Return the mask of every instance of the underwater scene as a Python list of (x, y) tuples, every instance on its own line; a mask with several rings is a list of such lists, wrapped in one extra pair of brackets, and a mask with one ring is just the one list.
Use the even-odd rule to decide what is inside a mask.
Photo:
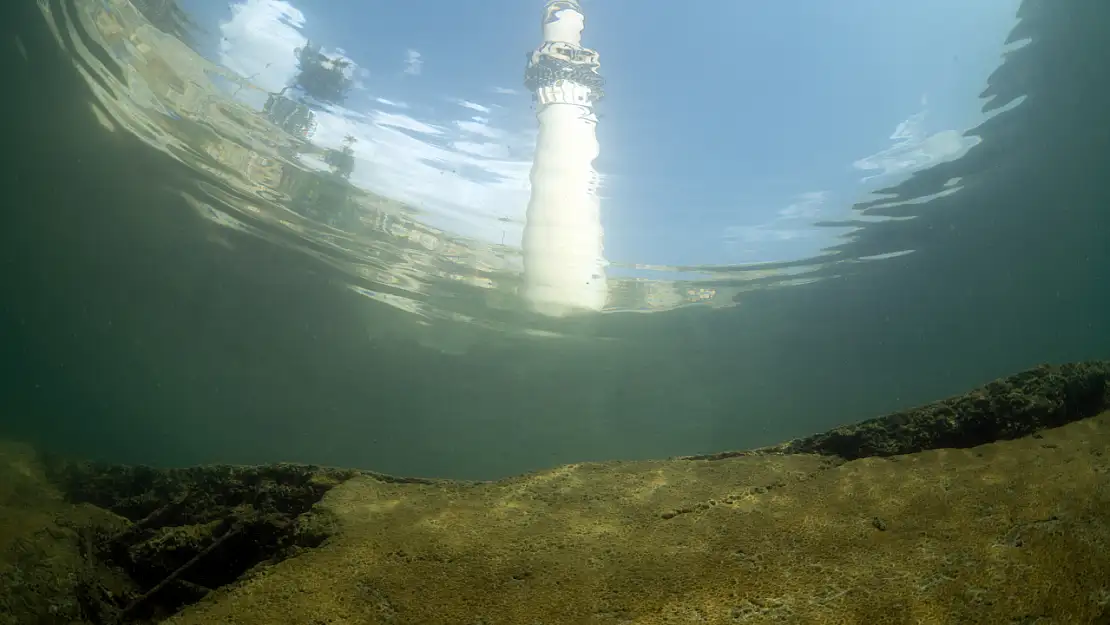
[(1110, 2), (1102, 0), (800, 0), (780, 3), (599, 0), (368, 1), (346, 0), (6, 0), (0, 3), (0, 54), (3, 58), (0, 277), (0, 625), (625, 625), (892, 624), (1110, 625), (1110, 83)]

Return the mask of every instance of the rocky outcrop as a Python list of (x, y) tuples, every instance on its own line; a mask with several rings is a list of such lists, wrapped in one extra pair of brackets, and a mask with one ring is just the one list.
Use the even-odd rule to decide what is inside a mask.
[(680, 460), (568, 466), (490, 485), (467, 486), (390, 484), (361, 476), (330, 490), (318, 507), (334, 516), (339, 531), (320, 548), (284, 562), (220, 592), (168, 621), (174, 625), (301, 623), (350, 623), (476, 625), (536, 623), (649, 624), (860, 623), (1105, 623), (1110, 614), (1110, 414), (1022, 438), (965, 449), (936, 449), (908, 455), (847, 461), (822, 455), (749, 455), (716, 460)]
[[(813, 453), (838, 456), (847, 459), (904, 454), (939, 448), (966, 448), (1001, 440), (1009, 440), (1092, 416), (1110, 408), (1110, 360), (1057, 365), (1046, 365), (995, 381), (962, 395), (790, 441), (776, 446), (760, 449), (755, 453)], [(726, 453), (703, 457), (724, 457), (732, 454)]]

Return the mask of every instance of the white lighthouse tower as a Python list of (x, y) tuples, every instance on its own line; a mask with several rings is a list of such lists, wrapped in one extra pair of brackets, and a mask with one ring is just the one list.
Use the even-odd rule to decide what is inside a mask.
[(533, 94), (539, 129), (531, 175), (531, 194), (522, 241), (524, 268), (524, 298), (534, 311), (552, 316), (602, 310), (608, 295), (600, 218), (600, 203), (597, 195), (598, 175), (592, 164), (599, 152), (596, 130), (597, 118), (592, 108), (604, 95), (598, 53), (581, 45), (584, 17), (578, 0), (547, 0), (543, 15), (543, 44), (530, 54), (524, 84)]

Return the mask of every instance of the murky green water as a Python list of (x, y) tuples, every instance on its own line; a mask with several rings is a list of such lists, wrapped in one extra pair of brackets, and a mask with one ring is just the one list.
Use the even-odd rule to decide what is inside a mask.
[[(653, 458), (761, 446), (943, 397), (1040, 363), (1105, 358), (1110, 351), (1107, 150), (1105, 8), (1094, 2), (998, 2), (972, 8), (915, 3), (870, 12), (866, 1), (813, 11), (670, 5), (635, 12), (590, 2), (579, 52), (542, 47), (541, 3), (501, 2), (470, 9), (357, 6), (341, 2), (46, 0), (4, 3), (4, 221), (0, 233), (0, 338), (4, 347), (3, 434), (83, 457), (160, 465), (294, 461), (358, 467), (405, 475), (492, 478), (584, 460)], [(526, 92), (575, 82), (590, 101), (562, 120), (563, 92), (534, 100)]]

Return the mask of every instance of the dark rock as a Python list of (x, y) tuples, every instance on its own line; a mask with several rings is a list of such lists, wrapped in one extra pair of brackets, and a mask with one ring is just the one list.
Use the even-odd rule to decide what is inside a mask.
[(47, 474), (72, 504), (90, 504), (130, 520), (117, 531), (100, 535), (90, 548), (90, 557), (127, 575), (136, 588), (117, 618), (118, 622), (161, 619), (204, 597), (209, 591), (229, 584), (258, 566), (275, 563), (322, 543), (334, 531), (325, 514), (313, 515), (310, 511), (329, 489), (362, 472), (301, 465), (283, 464), (259, 467), (217, 466), (171, 469), (54, 460), (47, 462)]
[(995, 381), (965, 394), (912, 409), (898, 412), (755, 451), (762, 453), (812, 453), (838, 456), (845, 459), (906, 454), (940, 448), (968, 448), (996, 441), (1014, 439), (1096, 415), (1110, 408), (1110, 360), (1058, 365), (1046, 365)]

